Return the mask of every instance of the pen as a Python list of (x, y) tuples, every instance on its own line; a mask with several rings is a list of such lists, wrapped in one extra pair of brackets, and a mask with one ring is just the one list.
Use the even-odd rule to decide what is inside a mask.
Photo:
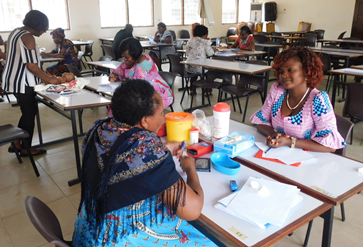
[(264, 152), (265, 154), (272, 149), (272, 147), (270, 147)]
[(185, 141), (183, 141), (181, 146), (182, 150), (185, 146)]

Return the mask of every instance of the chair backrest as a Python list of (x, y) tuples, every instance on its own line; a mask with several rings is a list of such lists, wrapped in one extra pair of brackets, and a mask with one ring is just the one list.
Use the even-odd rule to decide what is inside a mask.
[(178, 75), (183, 77), (185, 73), (185, 69), (184, 64), (181, 64), (181, 59), (179, 55), (173, 54), (166, 54), (168, 58), (170, 65), (169, 71), (173, 73), (179, 74)]
[[(337, 127), (339, 132), (344, 139), (344, 140), (346, 143), (348, 139), (353, 128), (354, 124), (350, 121), (341, 116), (335, 114), (337, 123)], [(346, 152), (346, 147), (345, 147), (341, 149), (338, 149), (333, 153), (338, 154), (345, 156)]]
[(239, 81), (237, 85), (238, 88), (249, 88), (250, 85), (258, 86), (256, 87), (261, 91), (265, 90), (264, 89), (264, 85), (265, 81), (264, 76), (258, 75), (240, 74)]
[(306, 39), (300, 41), (300, 46), (302, 46), (315, 47), (317, 42), (317, 35), (314, 33), (305, 33), (304, 36), (305, 37), (309, 39)]
[(269, 35), (269, 33), (267, 32), (259, 32), (259, 35)]
[(255, 23), (251, 21), (250, 21), (246, 23), (248, 24), (247, 25), (250, 29), (252, 34), (254, 34), (255, 27)]
[(255, 35), (254, 36), (256, 43), (264, 43), (270, 40), (264, 35), (257, 35), (259, 34)]
[(190, 38), (190, 35), (188, 30), (180, 30), (179, 32), (180, 38)]
[(93, 55), (93, 51), (92, 49), (94, 42), (93, 40), (88, 40), (87, 43), (88, 43), (85, 47), (85, 52), (84, 56), (91, 56)]
[(266, 23), (266, 32), (269, 33), (275, 32), (275, 24), (273, 23)]
[(233, 74), (225, 71), (217, 70), (208, 70), (207, 74), (206, 75), (206, 80), (211, 82), (217, 80), (215, 79), (220, 79), (227, 83), (232, 84), (232, 78)]
[(184, 40), (178, 39), (175, 41), (175, 50), (183, 50), (183, 48)]
[(240, 30), (242, 26), (247, 26), (247, 23), (245, 22), (240, 22), (238, 25), (238, 27), (236, 31), (236, 35), (239, 35)]
[(343, 114), (341, 114), (345, 117), (349, 117), (352, 119), (356, 119), (363, 120), (363, 99), (362, 95), (363, 89), (363, 84), (361, 83), (346, 83), (347, 91), (345, 103), (343, 109)]
[(301, 27), (300, 31), (310, 31), (311, 29), (311, 27), (312, 23), (307, 22), (303, 22), (301, 26)]
[(324, 39), (324, 36), (325, 30), (319, 29), (317, 29), (313, 31), (315, 32), (313, 33), (317, 34), (317, 39)]
[(331, 59), (329, 54), (325, 53), (321, 53), (321, 62), (322, 60), (324, 67), (323, 65), (323, 69), (324, 75), (327, 75), (328, 74), (327, 71), (331, 70)]
[(103, 50), (105, 55), (113, 57), (112, 58), (112, 60), (116, 60), (116, 58), (113, 48), (112, 50), (112, 46), (108, 45), (101, 45), (101, 46)]
[(58, 220), (56, 216), (50, 208), (40, 200), (36, 197), (28, 196), (25, 200), (24, 205), (25, 211), (33, 225), (38, 231), (48, 242), (60, 247), (70, 247), (73, 245), (69, 242), (64, 240), (60, 225)]
[(262, 33), (263, 27), (263, 23), (258, 21), (256, 22), (255, 23), (255, 34), (260, 34), (261, 31)]
[(170, 30), (169, 28), (169, 30), (172, 36), (173, 41), (177, 40), (176, 39), (176, 35), (174, 30)]
[[(175, 79), (177, 75), (177, 74), (169, 72), (164, 71), (160, 71), (158, 72), (161, 77), (166, 81), (170, 88), (171, 88), (172, 92), (174, 92), (174, 87)], [(173, 97), (173, 101), (172, 104), (173, 104), (175, 97)]]
[[(279, 52), (280, 48), (276, 47), (271, 47), (270, 50), (270, 57), (274, 58)], [(268, 41), (264, 43), (267, 44), (272, 44), (281, 45), (281, 43), (276, 41), (277, 42), (273, 41)], [(268, 48), (266, 47), (265, 46), (264, 51), (266, 52), (266, 56), (268, 53)], [(248, 62), (250, 61), (245, 61)]]
[(226, 36), (228, 37), (232, 35), (235, 35), (236, 33), (237, 28), (235, 27), (230, 27), (227, 32), (227, 35)]
[(338, 37), (338, 39), (343, 39), (344, 35), (345, 35), (346, 31), (342, 32)]
[(82, 76), (79, 70), (74, 66), (68, 64), (64, 64), (67, 68), (69, 72), (73, 73), (75, 76), (80, 77)]

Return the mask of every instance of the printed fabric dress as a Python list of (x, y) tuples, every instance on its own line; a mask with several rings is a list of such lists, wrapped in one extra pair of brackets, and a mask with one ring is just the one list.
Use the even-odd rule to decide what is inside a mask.
[(125, 62), (121, 63), (119, 67), (111, 71), (119, 76), (120, 80), (127, 79), (141, 79), (145, 80), (149, 82), (153, 85), (154, 89), (160, 94), (163, 101), (163, 107), (164, 109), (170, 105), (173, 101), (173, 94), (171, 89), (169, 86), (159, 74), (156, 66), (151, 58), (148, 54), (141, 54), (146, 57), (144, 61), (140, 63), (136, 62), (132, 68), (128, 68)]
[[(153, 132), (121, 123), (112, 118), (104, 118), (96, 121), (86, 135), (83, 143), (82, 182), (81, 203), (75, 225), (73, 237), (73, 246), (78, 247), (151, 246), (192, 246), (207, 247), (216, 245), (186, 221), (176, 217), (177, 205), (185, 201), (185, 183), (176, 170), (170, 151), (166, 148), (159, 137)], [(173, 208), (167, 206), (167, 202), (174, 205)], [(168, 189), (173, 186), (172, 190)]]
[[(204, 59), (208, 57), (206, 56), (212, 56), (214, 53), (213, 49), (211, 46), (212, 42), (209, 40), (204, 39), (200, 37), (193, 37), (193, 38), (189, 40), (186, 46), (186, 56), (190, 59), (194, 60), (195, 59)], [(188, 73), (195, 74), (202, 74), (202, 67), (198, 66), (186, 65), (186, 70)]]
[(338, 131), (337, 127), (335, 114), (327, 93), (323, 91), (321, 92), (315, 88), (311, 91), (306, 101), (298, 114), (291, 116), (285, 116), (281, 115), (281, 108), (286, 92), (283, 86), (277, 83), (272, 85), (266, 100), (262, 108), (252, 115), (250, 119), (253, 124), (261, 124), (271, 126), (278, 132), (284, 134), (300, 139), (312, 140), (326, 147), (334, 149), (340, 149), (345, 147), (346, 145), (343, 138)]

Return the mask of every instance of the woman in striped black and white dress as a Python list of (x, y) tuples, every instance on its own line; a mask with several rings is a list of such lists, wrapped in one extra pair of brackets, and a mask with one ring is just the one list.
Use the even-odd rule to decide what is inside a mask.
[[(38, 109), (35, 97), (34, 86), (40, 83), (40, 79), (53, 84), (58, 84), (58, 78), (49, 76), (42, 71), (40, 67), (40, 61), (39, 48), (35, 42), (34, 36), (39, 37), (48, 30), (48, 17), (41, 12), (36, 10), (32, 10), (27, 13), (23, 22), (24, 26), (16, 29), (11, 32), (8, 38), (8, 44), (6, 56), (6, 62), (2, 77), (2, 86), (5, 92), (13, 93), (16, 97), (22, 113), (18, 126), (27, 131), (30, 136), (28, 140), (31, 144), (34, 130), (34, 122)], [(15, 143), (16, 147), (9, 146), (8, 152), (15, 152), (15, 148), (17, 148), (23, 158), (29, 155), (22, 145), (19, 141)], [(31, 149), (31, 153), (35, 155), (43, 154), (47, 151), (39, 149)]]

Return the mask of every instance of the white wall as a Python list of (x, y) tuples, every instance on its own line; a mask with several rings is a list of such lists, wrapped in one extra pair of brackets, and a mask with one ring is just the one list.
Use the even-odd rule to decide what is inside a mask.
[[(291, 0), (276, 0), (278, 8), (278, 17), (276, 23), (276, 29), (288, 31), (297, 30), (299, 21), (305, 21), (312, 22), (312, 29), (326, 29), (325, 38), (336, 38), (343, 31), (347, 31), (346, 37), (350, 36), (355, 0)], [(77, 39), (90, 40), (96, 41), (93, 49), (94, 53), (93, 58), (97, 60), (102, 54), (99, 38), (113, 37), (120, 28), (114, 28), (100, 29), (99, 0), (68, 0), (71, 26), (71, 30), (66, 31), (66, 38), (73, 40)], [(210, 0), (212, 4), (212, 8), (215, 22), (215, 26), (209, 27), (209, 37), (225, 36), (230, 26), (237, 26), (237, 24), (231, 25), (224, 25), (221, 23), (222, 9), (222, 0)], [(150, 27), (134, 28), (134, 35), (154, 35), (157, 23), (161, 21), (161, 0), (154, 0), (154, 27)], [(49, 52), (54, 46), (49, 31), (36, 39), (40, 47), (45, 47)], [(186, 26), (168, 26), (168, 28), (174, 30), (178, 36), (178, 31), (182, 29), (187, 29), (191, 34), (191, 25)], [(6, 40), (9, 33), (1, 33), (4, 40)], [(254, 1), (263, 3), (270, 0), (258, 0)]]
[[(324, 38), (331, 39), (336, 39), (341, 32), (346, 31), (345, 37), (350, 37), (355, 4), (355, 0), (274, 0), (277, 4), (277, 9), (278, 13), (275, 25), (277, 31), (290, 31), (297, 30), (299, 21), (311, 22), (312, 24), (311, 30), (318, 29), (325, 29), (325, 34)], [(256, 0), (255, 2), (265, 3), (271, 0)]]

